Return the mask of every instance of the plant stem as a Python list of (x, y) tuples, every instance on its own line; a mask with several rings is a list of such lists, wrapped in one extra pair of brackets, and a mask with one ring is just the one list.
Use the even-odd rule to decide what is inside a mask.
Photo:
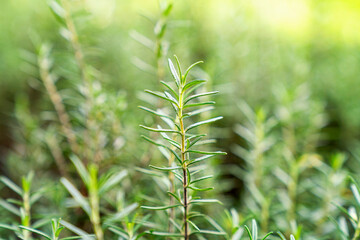
[[(88, 142), (90, 137), (91, 121), (89, 117), (90, 113), (91, 105), (91, 95), (92, 89), (89, 77), (86, 70), (86, 64), (84, 59), (84, 55), (82, 51), (81, 46), (74, 22), (71, 16), (70, 5), (68, 0), (60, 0), (63, 6), (65, 11), (64, 19), (67, 27), (71, 34), (70, 42), (74, 51), (75, 58), (80, 71), (81, 77), (84, 85), (85, 105), (85, 116), (86, 122), (85, 126), (86, 126), (84, 134), (84, 138), (85, 142)], [(89, 145), (84, 152), (85, 158), (82, 159), (86, 165), (88, 159), (90, 159), (93, 155), (91, 152), (91, 144), (89, 148)]]
[(47, 140), (47, 143), (49, 147), (51, 153), (55, 160), (55, 162), (61, 175), (62, 176), (68, 179), (72, 179), (71, 178), (68, 173), (66, 167), (66, 162), (61, 149), (59, 146), (59, 143), (58, 143), (56, 138), (54, 137), (50, 138), (52, 139)]
[[(54, 81), (50, 73), (49, 65), (50, 61), (47, 57), (48, 51), (42, 54), (44, 55), (39, 57), (38, 62), (40, 70), (40, 77), (43, 82), (50, 99), (54, 107), (60, 121), (62, 130), (68, 142), (73, 153), (78, 154), (79, 150), (78, 145), (76, 141), (76, 137), (72, 129), (69, 116), (66, 111), (65, 107), (62, 101), (62, 98), (57, 89), (54, 83)], [(65, 169), (65, 163), (61, 161), (57, 164), (60, 164), (59, 169)]]
[(70, 6), (68, 0), (62, 0), (61, 2), (63, 6), (65, 11), (65, 15), (64, 19), (67, 27), (71, 34), (70, 42), (71, 42), (73, 50), (74, 50), (76, 61), (80, 70), (82, 79), (83, 79), (85, 85), (89, 84), (89, 80), (88, 76), (86, 72), (86, 65), (84, 59), (84, 57), (79, 40), (75, 25), (71, 16), (70, 10)]
[(287, 214), (288, 222), (290, 223), (294, 221), (296, 221), (296, 217), (297, 197), (297, 188), (299, 175), (298, 174), (298, 169), (297, 162), (292, 162), (292, 164), (290, 170), (290, 175), (291, 179), (290, 182), (288, 186), (288, 194), (291, 201), (291, 204)]
[(94, 229), (95, 235), (97, 240), (103, 240), (104, 236), (103, 231), (101, 225), (100, 212), (99, 205), (98, 182), (97, 177), (98, 179), (98, 170), (96, 165), (92, 164), (90, 166), (91, 183), (89, 187), (90, 203), (91, 210), (91, 214), (90, 218)]
[[(170, 187), (169, 191), (172, 193), (176, 192), (175, 191), (175, 184), (174, 173), (170, 171), (168, 176), (170, 183)], [(170, 211), (170, 219), (174, 220), (175, 218), (175, 208), (171, 208)], [(173, 164), (175, 157), (176, 156), (172, 155), (170, 156), (168, 164), (170, 168)], [(169, 220), (169, 227), (168, 229), (170, 233), (174, 232), (174, 225)], [(175, 204), (175, 200), (171, 195), (170, 198), (170, 206)], [(174, 133), (173, 140), (177, 139), (176, 138), (176, 135)], [(171, 148), (175, 150), (175, 147), (171, 146), (173, 147)]]
[(183, 219), (184, 225), (184, 239), (187, 240), (189, 239), (188, 226), (187, 216), (188, 214), (188, 200), (187, 183), (188, 179), (187, 178), (187, 172), (186, 168), (183, 168), (183, 174), (184, 180), (183, 189), (183, 193), (184, 203), (183, 201), (184, 207), (184, 215)]
[(183, 95), (182, 86), (178, 89), (180, 90), (179, 95), (179, 115), (178, 113), (180, 125), (181, 139), (181, 158), (183, 173), (183, 198), (184, 214), (183, 218), (184, 232), (184, 239), (187, 240), (189, 239), (189, 235), (188, 214), (188, 179), (186, 157), (186, 150), (185, 131), (183, 119)]
[(265, 198), (262, 203), (261, 206), (261, 228), (264, 232), (268, 232), (269, 214), (270, 200)]
[[(30, 227), (31, 218), (31, 214), (30, 209), (31, 209), (30, 200), (30, 192), (28, 191), (24, 191), (23, 200), (23, 204), (25, 215), (23, 219), (22, 220), (22, 225), (28, 227)], [(31, 238), (31, 232), (27, 230), (23, 230), (23, 232), (24, 240), (30, 240)]]
[(103, 230), (102, 230), (100, 221), (99, 204), (99, 199), (97, 194), (92, 194), (90, 195), (91, 201), (91, 219), (96, 237), (97, 240), (103, 240), (104, 238)]
[(352, 240), (357, 240), (360, 236), (360, 219), (357, 224), (357, 226), (353, 237)]

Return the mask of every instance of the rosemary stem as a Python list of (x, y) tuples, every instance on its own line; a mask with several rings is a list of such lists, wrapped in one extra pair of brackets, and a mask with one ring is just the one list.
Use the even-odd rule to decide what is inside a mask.
[(188, 182), (186, 156), (186, 140), (184, 124), (183, 117), (183, 100), (184, 96), (182, 87), (180, 87), (179, 102), (179, 120), (180, 124), (181, 140), (181, 158), (183, 173), (183, 199), (184, 213), (183, 217), (184, 233), (184, 239), (187, 240), (189, 239), (189, 235), (188, 214)]

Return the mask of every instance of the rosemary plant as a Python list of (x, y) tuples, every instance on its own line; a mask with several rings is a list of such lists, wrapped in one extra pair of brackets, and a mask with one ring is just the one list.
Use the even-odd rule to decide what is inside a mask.
[(81, 239), (86, 239), (87, 235), (79, 236), (75, 236), (60, 238), (60, 236), (61, 232), (66, 228), (60, 223), (61, 219), (52, 219), (51, 222), (51, 229), (52, 231), (50, 235), (36, 229), (24, 226), (20, 226), (20, 228), (29, 233), (33, 233), (37, 235), (41, 236), (48, 240), (62, 240)]
[(180, 63), (175, 55), (177, 66), (177, 71), (171, 59), (168, 60), (171, 73), (174, 79), (174, 84), (164, 82), (160, 82), (165, 86), (166, 90), (162, 93), (146, 90), (147, 93), (164, 100), (170, 104), (173, 114), (163, 112), (160, 110), (153, 110), (146, 107), (139, 107), (142, 109), (161, 118), (167, 124), (169, 128), (164, 128), (159, 125), (155, 128), (141, 125), (141, 127), (149, 131), (160, 133), (164, 141), (157, 141), (145, 136), (141, 136), (146, 140), (171, 154), (175, 156), (175, 162), (170, 163), (167, 167), (149, 166), (152, 168), (162, 171), (173, 173), (182, 185), (177, 187), (173, 192), (168, 192), (175, 200), (177, 204), (158, 207), (143, 206), (144, 209), (159, 210), (163, 210), (175, 208), (181, 208), (182, 217), (180, 223), (172, 222), (179, 232), (175, 233), (150, 231), (150, 234), (168, 237), (182, 237), (186, 240), (188, 240), (191, 234), (197, 233), (222, 234), (222, 232), (201, 230), (192, 220), (196, 217), (203, 215), (189, 210), (193, 205), (197, 204), (218, 202), (218, 200), (212, 199), (202, 199), (196, 195), (197, 192), (211, 190), (211, 187), (202, 188), (195, 185), (213, 176), (209, 176), (197, 177), (198, 173), (203, 170), (198, 164), (207, 159), (216, 155), (222, 155), (227, 153), (219, 151), (212, 152), (196, 149), (194, 147), (208, 143), (208, 140), (202, 140), (207, 134), (192, 133), (197, 127), (214, 122), (221, 119), (223, 117), (217, 117), (202, 121), (189, 124), (189, 119), (201, 113), (213, 109), (207, 105), (214, 105), (213, 101), (202, 102), (197, 100), (202, 97), (218, 93), (216, 92), (193, 93), (197, 88), (207, 81), (196, 79), (188, 82), (187, 78), (189, 73), (192, 68), (202, 62), (197, 62), (193, 64), (182, 74)]
[(134, 30), (130, 34), (132, 38), (145, 47), (151, 50), (155, 59), (155, 66), (142, 58), (134, 57), (133, 62), (138, 68), (151, 73), (155, 73), (159, 84), (163, 80), (165, 76), (166, 56), (168, 52), (169, 46), (169, 42), (165, 40), (165, 35), (167, 31), (168, 21), (169, 16), (173, 8), (173, 4), (172, 0), (165, 0), (163, 1), (159, 1), (160, 9), (160, 13), (158, 19), (154, 20), (154, 27), (153, 32), (155, 36), (155, 39), (152, 39)]
[[(279, 188), (276, 195), (281, 203), (284, 213), (286, 216), (288, 226), (281, 227), (275, 216), (279, 228), (288, 234), (292, 232), (296, 238), (300, 238), (307, 227), (312, 225), (315, 217), (313, 214), (314, 210), (321, 204), (321, 199), (316, 197), (316, 194), (311, 193), (311, 184), (306, 184), (306, 182), (311, 182), (315, 174), (311, 174), (322, 162), (322, 157), (316, 152), (321, 136), (321, 130), (326, 124), (326, 117), (323, 103), (314, 99), (310, 101), (312, 96), (307, 84), (305, 83), (291, 91), (281, 84), (274, 90), (279, 102), (276, 113), (279, 123), (281, 137), (284, 141), (277, 144), (273, 147), (274, 151), (278, 151), (279, 161), (277, 165), (273, 170), (274, 175), (286, 188), (286, 190)], [(304, 200), (308, 197), (311, 197), (311, 204)], [(298, 214), (301, 208), (307, 214)], [(278, 218), (284, 218), (279, 213)], [(308, 238), (310, 236), (302, 236)]]
[(357, 182), (351, 177), (349, 177), (350, 181), (350, 186), (353, 196), (355, 200), (355, 205), (351, 205), (347, 209), (341, 206), (337, 207), (344, 213), (346, 217), (340, 217), (338, 221), (336, 221), (333, 217), (332, 220), (336, 223), (338, 230), (338, 232), (340, 236), (340, 239), (345, 240), (356, 240), (360, 238), (360, 217), (359, 219), (360, 213), (359, 214), (360, 204), (360, 188)]
[[(95, 164), (91, 164), (86, 168), (78, 157), (72, 155), (71, 159), (77, 171), (84, 183), (88, 192), (89, 198), (84, 197), (70, 181), (65, 178), (60, 179), (62, 183), (72, 196), (77, 205), (81, 207), (88, 216), (92, 224), (95, 235), (98, 240), (104, 240), (104, 230), (102, 225), (102, 221), (100, 211), (100, 199), (103, 195), (109, 191), (123, 179), (127, 175), (127, 171), (125, 170), (118, 172), (104, 174), (99, 177), (98, 168)], [(115, 214), (114, 220), (116, 220), (117, 218)]]
[[(258, 229), (256, 221), (253, 218), (252, 223), (252, 227), (251, 231), (249, 227), (245, 225), (246, 232), (247, 232), (250, 239), (251, 240), (257, 240), (258, 238)], [(272, 233), (273, 232), (271, 232), (267, 233), (263, 238), (260, 239), (264, 240), (268, 238)]]
[(9, 199), (5, 200), (0, 198), (0, 206), (20, 218), (20, 224), (16, 225), (0, 224), (0, 228), (4, 228), (13, 231), (16, 235), (22, 239), (27, 240), (32, 240), (31, 232), (19, 228), (20, 225), (26, 228), (32, 226), (31, 212), (31, 207), (42, 195), (42, 191), (38, 191), (37, 193), (32, 193), (31, 190), (32, 180), (34, 175), (31, 171), (27, 176), (22, 178), (22, 186), (20, 187), (12, 181), (6, 177), (1, 176), (0, 181), (4, 184), (15, 193), (21, 197), (21, 201), (14, 199)]
[[(148, 62), (142, 58), (134, 57), (132, 62), (138, 67), (144, 70), (148, 69), (151, 74), (155, 74), (157, 79), (157, 84), (164, 80), (166, 63), (166, 58), (170, 44), (165, 37), (168, 28), (167, 28), (169, 21), (169, 16), (173, 8), (173, 0), (164, 0), (159, 2), (160, 13), (154, 24), (153, 32), (155, 36), (155, 39), (146, 36), (134, 30), (130, 34), (132, 38), (145, 47), (149, 49), (152, 53), (155, 60), (155, 65)], [(155, 149), (151, 148), (143, 154), (141, 162), (142, 167), (147, 166), (154, 155), (154, 150)], [(168, 179), (170, 183), (169, 190), (170, 192), (174, 192), (174, 176), (170, 171)], [(173, 208), (169, 209), (170, 213), (170, 219), (174, 220), (175, 216), (175, 212)], [(163, 103), (157, 98), (155, 104), (156, 108), (160, 108)], [(169, 232), (174, 232), (174, 226), (170, 223), (168, 229)], [(170, 205), (174, 205), (174, 198), (170, 197)], [(172, 155), (169, 160), (170, 163), (174, 161), (174, 156)], [(160, 121), (157, 119), (156, 124)], [(150, 69), (155, 69), (152, 72)]]
[[(244, 198), (245, 208), (251, 209), (251, 212), (259, 219), (262, 230), (266, 232), (268, 228), (270, 217), (271, 196), (265, 194), (271, 187), (269, 183), (272, 182), (271, 176), (269, 173), (270, 168), (267, 157), (268, 153), (275, 141), (274, 136), (270, 133), (278, 122), (273, 118), (267, 117), (264, 109), (260, 109), (255, 113), (245, 102), (241, 102), (239, 106), (242, 112), (245, 116), (247, 120), (244, 124), (239, 124), (235, 126), (235, 131), (241, 138), (245, 140), (248, 146), (247, 148), (239, 145), (234, 146), (233, 152), (239, 157), (244, 160), (246, 165), (245, 169), (240, 168), (238, 165), (230, 166), (229, 171), (246, 183), (247, 193)], [(265, 185), (268, 189), (264, 189)]]

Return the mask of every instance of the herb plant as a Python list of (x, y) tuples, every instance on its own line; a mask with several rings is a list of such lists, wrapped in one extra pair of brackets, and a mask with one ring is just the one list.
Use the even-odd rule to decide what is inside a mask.
[[(32, 225), (31, 206), (37, 202), (41, 196), (41, 190), (36, 193), (31, 191), (32, 180), (34, 176), (34, 172), (30, 172), (27, 176), (22, 178), (22, 187), (17, 186), (14, 182), (9, 179), (5, 177), (0, 177), (0, 181), (13, 191), (15, 193), (21, 197), (21, 201), (14, 199), (9, 199), (5, 200), (0, 198), (0, 204), (1, 208), (5, 209), (20, 218), (20, 222), (17, 226), (4, 224), (0, 224), (0, 228), (4, 228), (13, 231), (19, 237), (25, 240), (32, 240), (31, 234), (32, 233), (24, 229), (24, 228), (31, 227)], [(23, 228), (19, 228), (21, 225)]]
[(177, 57), (175, 55), (177, 70), (169, 58), (169, 67), (174, 80), (174, 84), (161, 81), (166, 89), (163, 93), (146, 90), (147, 93), (164, 100), (171, 106), (171, 112), (166, 112), (157, 109), (155, 110), (145, 107), (140, 108), (161, 118), (167, 126), (166, 128), (159, 125), (155, 128), (141, 125), (141, 127), (149, 131), (160, 133), (164, 141), (157, 141), (143, 135), (144, 139), (173, 155), (176, 158), (174, 162), (169, 161), (167, 166), (155, 166), (151, 165), (150, 167), (160, 171), (164, 171), (174, 175), (179, 181), (181, 185), (176, 184), (173, 192), (169, 191), (168, 194), (175, 199), (176, 204), (157, 207), (143, 206), (144, 209), (157, 210), (163, 210), (175, 208), (181, 208), (181, 218), (176, 219), (172, 222), (177, 230), (177, 233), (166, 232), (150, 231), (149, 234), (170, 237), (182, 237), (186, 240), (188, 240), (191, 234), (199, 233), (218, 234), (224, 234), (217, 231), (201, 230), (193, 221), (194, 218), (204, 215), (197, 212), (191, 211), (192, 206), (197, 204), (214, 203), (219, 201), (215, 199), (202, 199), (197, 194), (198, 192), (211, 190), (211, 187), (199, 187), (198, 183), (203, 181), (213, 176), (199, 176), (200, 172), (205, 170), (199, 163), (216, 155), (224, 155), (225, 153), (220, 151), (210, 152), (198, 148), (210, 141), (203, 139), (207, 134), (194, 133), (193, 130), (200, 126), (214, 122), (221, 119), (223, 117), (217, 117), (202, 121), (191, 123), (187, 122), (202, 112), (214, 109), (208, 105), (213, 105), (214, 101), (199, 101), (202, 97), (212, 95), (217, 93), (216, 91), (199, 93), (194, 91), (207, 81), (199, 79), (188, 81), (187, 78), (191, 69), (201, 62), (194, 63), (183, 74)]

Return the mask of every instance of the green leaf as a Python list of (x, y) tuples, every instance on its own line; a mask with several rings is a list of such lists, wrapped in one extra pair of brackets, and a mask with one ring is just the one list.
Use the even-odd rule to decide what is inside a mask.
[(197, 138), (201, 138), (207, 136), (206, 134), (188, 134), (187, 132), (186, 136), (188, 141), (189, 140), (196, 139)]
[(4, 224), (0, 223), (0, 228), (2, 228), (10, 230), (15, 232), (19, 230), (18, 229), (16, 226), (12, 226), (7, 224)]
[(209, 139), (205, 140), (199, 141), (193, 145), (198, 146), (208, 144), (212, 144), (218, 142), (214, 139)]
[(13, 198), (10, 198), (6, 199), (6, 202), (17, 206), (22, 206), (23, 204), (24, 203), (20, 200), (12, 199)]
[(180, 82), (181, 83), (179, 75), (176, 70), (173, 63), (172, 63), (171, 59), (168, 59), (168, 64), (172, 75), (176, 82), (177, 86), (180, 86)]
[(189, 66), (185, 73), (183, 78), (186, 79), (188, 74), (192, 68), (201, 63), (203, 63), (203, 61), (199, 61), (197, 62), (196, 62)]
[(191, 160), (189, 161), (189, 165), (190, 165), (201, 162), (202, 161), (203, 161), (212, 157), (216, 155), (207, 155), (205, 156), (204, 156), (197, 158), (193, 160)]
[(184, 108), (184, 109), (187, 108), (201, 106), (208, 105), (212, 105), (216, 103), (213, 101), (208, 101), (206, 102), (202, 102), (190, 104), (185, 105)]
[(54, 15), (58, 22), (59, 22), (64, 25), (66, 25), (64, 18), (66, 14), (66, 12), (60, 4), (53, 0), (49, 1), (48, 0), (48, 5), (51, 11)]
[(211, 91), (213, 92), (208, 92), (196, 94), (189, 97), (184, 101), (184, 105), (185, 105), (190, 101), (197, 98), (210, 95), (216, 94), (219, 92), (217, 91)]
[(192, 87), (206, 82), (206, 80), (198, 79), (200, 80), (195, 80), (191, 81), (186, 84), (185, 85), (182, 89), (183, 93), (184, 92), (190, 88)]
[(132, 57), (131, 60), (134, 65), (138, 68), (143, 71), (151, 74), (155, 74), (156, 73), (156, 69), (150, 64), (137, 57)]
[(257, 224), (255, 219), (252, 219), (252, 238), (256, 240), (257, 240), (258, 236)]
[(179, 97), (177, 92), (167, 83), (163, 81), (160, 81), (160, 83), (164, 85), (168, 90), (174, 94), (175, 98), (178, 98)]
[(276, 233), (281, 239), (282, 240), (286, 240), (285, 236), (279, 231), (276, 232)]
[(90, 185), (90, 176), (87, 170), (81, 160), (75, 155), (71, 155), (70, 158), (70, 159), (74, 165), (78, 173), (87, 187), (88, 186)]
[(179, 104), (175, 100), (170, 98), (165, 95), (162, 95), (162, 93), (156, 92), (149, 90), (145, 90), (145, 92), (157, 97), (163, 99), (172, 103), (177, 107), (179, 108)]
[(194, 179), (189, 183), (191, 184), (195, 184), (193, 183), (199, 182), (204, 180), (209, 179), (213, 177), (213, 175), (208, 175), (210, 176), (199, 177), (201, 178)]
[(202, 154), (211, 155), (228, 155), (226, 154), (228, 153), (219, 151), (213, 152), (204, 151), (196, 150), (188, 150), (185, 152), (194, 153)]
[(183, 168), (179, 166), (175, 167), (159, 167), (151, 165), (149, 165), (149, 167), (157, 170), (164, 171), (169, 171), (181, 169)]
[[(181, 148), (179, 144), (180, 143), (178, 143), (175, 141), (169, 138), (165, 133), (161, 133), (161, 136), (166, 140), (172, 145), (178, 149), (181, 150)], [(159, 125), (158, 128), (160, 129)]]
[(213, 110), (214, 108), (213, 106), (210, 106), (202, 108), (189, 112), (184, 114), (183, 117), (185, 118), (194, 116), (200, 114), (204, 112)]
[[(269, 233), (265, 235), (262, 239), (263, 240), (268, 239), (266, 238), (273, 234), (273, 232), (269, 232)], [(290, 237), (290, 240), (296, 240), (293, 238), (291, 238), (292, 234)]]
[(116, 226), (113, 225), (112, 224), (110, 228), (109, 226), (109, 230), (125, 239), (128, 239), (129, 237), (128, 233), (126, 232), (122, 229)]
[(30, 192), (31, 184), (34, 174), (34, 173), (32, 170), (25, 178), (23, 175), (22, 180), (22, 186), (23, 192), (27, 192), (26, 193)]
[(30, 201), (30, 205), (32, 205), (38, 201), (43, 195), (45, 192), (45, 190), (43, 189), (41, 190), (39, 190), (32, 195), (31, 194)]
[(213, 219), (210, 217), (206, 215), (202, 216), (218, 231), (221, 232), (225, 232), (223, 228)]
[(119, 212), (118, 212), (112, 216), (108, 218), (105, 222), (107, 224), (118, 221), (129, 215), (132, 212), (138, 207), (138, 204), (136, 203), (134, 203), (126, 207)]
[(147, 137), (142, 135), (141, 137), (145, 140), (155, 145), (168, 149), (175, 157), (180, 164), (182, 163), (181, 160), (181, 158), (179, 156), (174, 150), (167, 146), (163, 144), (157, 142)]
[(238, 228), (234, 234), (232, 236), (231, 240), (240, 240), (242, 236), (244, 231), (243, 228)]
[(217, 117), (206, 120), (195, 123), (186, 128), (185, 131), (186, 132), (196, 127), (206, 124), (214, 122), (219, 120), (223, 118), (224, 117), (220, 116), (218, 117)]
[(350, 186), (351, 190), (356, 201), (358, 205), (359, 207), (360, 205), (360, 198), (359, 187), (357, 185), (356, 181), (351, 177), (350, 176), (350, 180), (352, 183)]
[(182, 202), (180, 198), (180, 197), (173, 193), (169, 191), (167, 193), (173, 197), (180, 203), (182, 204)]
[(107, 181), (101, 185), (99, 189), (99, 195), (101, 195), (108, 191), (109, 190), (114, 187), (114, 185), (118, 184), (123, 178), (127, 176), (127, 174), (128, 174), (126, 170), (124, 170), (120, 172), (112, 175), (109, 179), (105, 180)]
[(253, 239), (250, 229), (245, 225), (246, 226), (244, 226), (247, 232), (250, 239), (251, 240), (256, 240), (258, 239)]
[(9, 179), (7, 177), (1, 176), (0, 179), (1, 183), (2, 182), (8, 187), (16, 193), (21, 196), (23, 195), (23, 190), (13, 182)]
[(56, 235), (58, 227), (58, 221), (54, 219), (51, 219), (51, 223), (53, 235), (54, 233)]
[(68, 222), (63, 220), (60, 220), (60, 223), (67, 228), (67, 229), (80, 236), (84, 239), (82, 240), (93, 240), (95, 239), (93, 235), (87, 233), (81, 229)]
[(46, 238), (50, 240), (52, 240), (50, 236), (42, 232), (32, 228), (24, 226), (19, 226), (19, 228), (24, 229), (31, 232), (35, 233)]
[(176, 133), (181, 134), (181, 132), (176, 130), (170, 129), (163, 129), (153, 128), (142, 125), (139, 126), (149, 131), (156, 132), (163, 132), (172, 133)]
[(181, 229), (181, 226), (178, 224), (177, 224), (175, 220), (171, 218), (169, 218), (170, 223), (175, 226), (175, 227), (179, 232), (183, 231)]
[(140, 33), (134, 30), (133, 29), (130, 33), (130, 36), (135, 40), (144, 46), (152, 50), (154, 49), (155, 43), (147, 37)]
[(73, 184), (69, 182), (66, 178), (61, 178), (61, 180), (60, 180), (65, 187), (68, 191), (73, 197), (74, 199), (83, 209), (90, 217), (91, 213), (91, 212), (89, 204), (83, 195), (75, 188)]
[(193, 145), (194, 145), (204, 137), (204, 135), (200, 135), (200, 136), (195, 137), (193, 141), (189, 142), (191, 141), (189, 141), (191, 138), (186, 139), (188, 140), (186, 147), (186, 150), (190, 149)]
[(21, 214), (18, 208), (15, 207), (11, 204), (7, 202), (2, 199), (0, 199), (0, 206), (12, 213), (18, 216), (21, 216)]
[(162, 15), (166, 17), (168, 17), (173, 7), (173, 4), (171, 3), (169, 3), (166, 8), (162, 11)]
[(144, 209), (155, 210), (164, 210), (177, 207), (182, 206), (182, 204), (175, 204), (177, 205), (164, 206), (156, 207), (146, 206), (142, 206), (140, 207)]
[(217, 203), (222, 205), (222, 204), (219, 200), (215, 199), (194, 199), (196, 200), (192, 200), (191, 199), (190, 204), (196, 203), (194, 204), (210, 203)]
[(165, 91), (164, 92), (165, 96), (173, 101), (174, 102), (178, 104), (176, 104), (172, 103), (173, 106), (175, 111), (176, 111), (176, 107), (180, 106), (179, 105), (177, 99), (174, 98), (169, 92)]
[(336, 207), (341, 211), (348, 216), (349, 219), (355, 222), (357, 222), (357, 219), (353, 218), (353, 217), (348, 211), (348, 210), (343, 207), (339, 205), (335, 204)]
[(71, 236), (73, 237), (69, 237), (61, 238), (61, 240), (66, 240), (79, 239), (83, 239), (83, 236)]
[(226, 235), (226, 233), (224, 232), (215, 231), (211, 230), (199, 230), (201, 231), (190, 233), (193, 234), (203, 234), (218, 235)]
[(191, 220), (187, 220), (188, 223), (189, 221), (190, 225), (192, 225), (197, 231), (201, 231), (199, 227), (197, 227), (195, 223), (194, 224)]
[(136, 167), (135, 166), (135, 170), (140, 172), (146, 174), (157, 177), (163, 177), (163, 174), (159, 173), (159, 172), (147, 169)]
[[(202, 83), (201, 83), (197, 85), (195, 85), (187, 90), (187, 92), (185, 92), (184, 99), (186, 99), (194, 92), (203, 85), (206, 83), (204, 82)], [(198, 80), (203, 80), (201, 79), (195, 79)]]
[(61, 226), (60, 225), (60, 220), (62, 219), (55, 220), (57, 219), (52, 219), (51, 222), (53, 235), (54, 239), (55, 237), (59, 237), (59, 236), (61, 232), (65, 227)]
[(161, 232), (153, 231), (149, 231), (146, 233), (157, 236), (172, 237), (178, 237), (183, 238), (184, 236), (183, 234), (177, 233)]
[[(193, 190), (196, 191), (207, 191), (215, 189), (213, 187), (203, 188), (199, 188), (192, 186), (188, 186), (188, 188)], [(194, 199), (193, 201), (195, 201)]]
[[(162, 21), (157, 21), (156, 26), (155, 24), (154, 32), (156, 35), (157, 39), (162, 39), (166, 31), (167, 25), (167, 23)], [(157, 56), (158, 58), (162, 57), (162, 52), (160, 48), (158, 48), (157, 52)]]
[(139, 108), (155, 115), (160, 116), (158, 117), (163, 117), (169, 119), (174, 120), (173, 118), (165, 114), (160, 113), (151, 109), (141, 106), (139, 106)]
[(182, 85), (184, 83), (181, 81), (185, 81), (186, 80), (182, 77), (182, 73), (180, 63), (178, 58), (175, 54), (174, 56), (175, 60), (176, 60), (176, 64), (178, 69), (178, 71)]

